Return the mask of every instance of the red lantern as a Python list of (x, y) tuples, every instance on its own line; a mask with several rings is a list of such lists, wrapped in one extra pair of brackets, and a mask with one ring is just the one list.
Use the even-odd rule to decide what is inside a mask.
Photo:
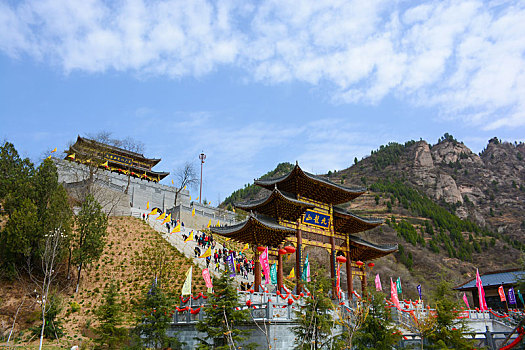
[(292, 305), (293, 301), (293, 299), (291, 298), (288, 299), (288, 304), (291, 305)]
[(357, 261), (356, 264), (357, 266), (361, 267), (365, 264), (361, 261)]
[(302, 297), (304, 297), (304, 293), (301, 292), (299, 295)]
[(260, 252), (264, 252), (266, 248), (267, 247), (259, 246), (258, 245), (257, 250)]
[(249, 291), (252, 295), (254, 292), (254, 290), (253, 289), (249, 289)]
[(370, 263), (368, 263), (368, 267), (372, 268), (376, 265), (372, 262)]
[(287, 249), (279, 249), (278, 253), (281, 255), (284, 255), (288, 253), (286, 250)]
[(346, 257), (342, 256), (337, 256), (336, 261), (337, 259), (337, 262), (341, 263), (345, 263), (347, 261)]
[(246, 303), (246, 304), (249, 308), (252, 304), (251, 300), (247, 300)]
[(284, 248), (287, 252), (287, 253), (291, 254), (295, 253), (296, 249), (295, 247), (291, 246), (287, 246)]

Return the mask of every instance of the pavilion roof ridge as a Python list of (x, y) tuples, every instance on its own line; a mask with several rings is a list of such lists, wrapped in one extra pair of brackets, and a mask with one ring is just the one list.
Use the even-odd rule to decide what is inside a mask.
[(302, 201), (295, 198), (294, 199), (295, 195), (287, 192), (281, 191), (275, 186), (271, 193), (264, 198), (240, 203), (238, 202), (234, 203), (235, 207), (242, 209), (250, 210), (252, 208), (260, 206), (266, 204), (270, 202), (277, 197), (281, 198), (291, 203), (305, 207), (314, 208), (316, 205)]
[(271, 190), (276, 186), (281, 190), (303, 196), (307, 198), (321, 202), (332, 204), (341, 204), (352, 200), (365, 193), (367, 188), (352, 188), (340, 185), (322, 177), (303, 171), (297, 163), (291, 171), (284, 175), (279, 177), (268, 179), (257, 179), (253, 182), (257, 185), (265, 188)]
[(142, 158), (150, 161), (156, 164), (160, 162), (162, 160), (159, 158), (148, 158), (145, 156), (143, 154), (128, 150), (118, 147), (107, 144), (91, 139), (77, 135), (77, 142), (79, 141), (94, 144), (102, 148), (105, 148), (124, 153), (137, 157), (141, 157)]
[(363, 221), (364, 223), (373, 224), (383, 224), (384, 220), (380, 218), (376, 218), (370, 217), (366, 218), (353, 213), (343, 208), (335, 206), (333, 206), (334, 214), (336, 213), (339, 214), (352, 217), (353, 218)]

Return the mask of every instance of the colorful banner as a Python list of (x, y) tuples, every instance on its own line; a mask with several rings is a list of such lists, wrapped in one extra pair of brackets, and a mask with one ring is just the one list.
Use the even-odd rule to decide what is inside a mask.
[(397, 289), (396, 283), (393, 282), (391, 277), (391, 299), (394, 304), (397, 308), (399, 310), (401, 310), (401, 307), (399, 301)]
[(229, 267), (230, 273), (230, 277), (232, 277), (236, 276), (235, 270), (235, 266), (233, 254), (230, 254), (227, 258), (227, 262)]
[(508, 292), (509, 298), (508, 296), (508, 300), (509, 304), (517, 304), (515, 295), (513, 287), (511, 287)]
[(190, 267), (186, 274), (186, 279), (182, 288), (181, 295), (191, 295), (192, 274), (192, 267)]
[(485, 298), (485, 295), (483, 286), (482, 281), (479, 274), (479, 270), (477, 268), (476, 273), (476, 286), (478, 290), (479, 304), (479, 309), (482, 311), (487, 311), (488, 309)]
[(469, 303), (467, 297), (466, 298), (466, 293), (464, 293), (463, 297), (463, 301), (464, 301), (467, 307), (467, 309), (470, 309)]
[(419, 296), (420, 301), (422, 298), (422, 289), (420, 283), (417, 287), (418, 292)]
[(303, 268), (301, 279), (306, 282), (310, 282), (309, 267), (309, 261), (308, 254), (307, 254)]
[(506, 301), (506, 298), (503, 286), (500, 286), (498, 289), (499, 297), (500, 295), (500, 300), (501, 302)]
[(213, 286), (211, 280), (210, 274), (208, 268), (206, 268), (202, 270), (202, 275), (203, 277), (207, 288), (212, 288)]
[(340, 283), (340, 264), (337, 264), (337, 270), (336, 285), (336, 289), (337, 297), (340, 298), (341, 298)]
[(402, 294), (402, 290), (400, 277), (399, 276), (396, 282), (397, 292), (398, 294)]
[(272, 284), (277, 284), (277, 264), (272, 264), (270, 268), (270, 279)]
[(519, 298), (524, 306), (525, 308), (525, 302), (523, 297), (519, 289), (517, 292)]
[(377, 291), (382, 291), (382, 287), (380, 278), (379, 274), (376, 274), (375, 281), (376, 292)]
[(261, 265), (265, 280), (265, 284), (269, 284), (270, 282), (270, 270), (268, 258), (268, 248), (266, 247), (264, 251), (260, 254), (259, 260)]
[(303, 219), (303, 223), (323, 228), (328, 228), (330, 223), (330, 215), (324, 214), (311, 210), (307, 210), (304, 215)]

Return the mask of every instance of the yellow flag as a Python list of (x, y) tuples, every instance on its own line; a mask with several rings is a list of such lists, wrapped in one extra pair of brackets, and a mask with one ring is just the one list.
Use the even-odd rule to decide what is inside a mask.
[(203, 255), (202, 255), (198, 258), (206, 258), (211, 256), (212, 255), (211, 251), (211, 247), (210, 245)]
[(176, 225), (173, 229), (171, 233), (176, 233), (181, 231), (181, 227), (180, 223)]
[(100, 165), (107, 168), (108, 166), (108, 161), (107, 161), (103, 163)]
[(151, 202), (147, 201), (146, 208), (147, 209), (149, 209), (150, 203)]
[(174, 184), (174, 180), (172, 178), (171, 183)]
[(66, 157), (74, 160), (75, 158), (75, 153), (71, 154)]
[(51, 155), (46, 158), (47, 159), (51, 159)]
[(193, 208), (192, 211), (192, 216), (195, 216), (195, 208)]
[[(193, 237), (193, 231), (191, 231), (189, 236), (188, 237), (185, 241), (186, 242), (192, 241), (194, 240)], [(177, 226), (179, 226), (178, 224)]]
[(191, 203), (191, 195), (189, 195), (189, 200)]
[(233, 209), (232, 207), (232, 209), (234, 213), (236, 212), (234, 207)]
[(158, 218), (155, 219), (158, 220), (164, 220), (166, 216), (165, 213), (166, 212), (162, 213)]
[(248, 249), (249, 249), (249, 245), (250, 244), (246, 243), (241, 252), (242, 253)]
[(167, 224), (165, 223), (171, 222), (171, 213), (167, 216), (166, 217), (162, 223), (163, 224)]
[(218, 219), (217, 224), (217, 226), (220, 226), (220, 221)]
[(192, 275), (192, 267), (190, 267), (186, 274), (186, 279), (182, 288), (181, 295), (191, 295), (191, 291)]
[(186, 184), (184, 187), (184, 190), (188, 189), (187, 188)]
[(208, 224), (207, 227), (208, 228), (212, 227), (211, 226), (211, 219), (210, 219)]
[(56, 146), (51, 152), (52, 153), (56, 152), (57, 150)]
[(154, 208), (148, 215), (148, 216), (151, 215), (156, 215), (158, 211), (157, 208)]
[(199, 197), (197, 197), (196, 200), (197, 202), (199, 199)]
[(292, 270), (291, 270), (289, 275), (288, 278), (290, 279), (295, 278), (295, 274), (294, 269), (292, 266)]
[(211, 205), (211, 201), (207, 203), (209, 204), (207, 205)]
[(232, 239), (228, 237), (224, 239), (226, 240), (224, 241), (228, 241)]

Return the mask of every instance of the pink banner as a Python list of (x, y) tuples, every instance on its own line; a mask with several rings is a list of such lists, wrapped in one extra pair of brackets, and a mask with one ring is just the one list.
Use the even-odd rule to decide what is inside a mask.
[(206, 268), (202, 270), (202, 275), (203, 277), (207, 288), (211, 288), (213, 287), (212, 284), (211, 279), (208, 268)]
[(476, 275), (476, 286), (478, 289), (479, 305), (479, 309), (482, 311), (487, 311), (488, 309), (485, 298), (485, 295), (483, 286), (482, 281), (480, 277), (478, 269), (477, 268)]
[(337, 272), (336, 285), (336, 289), (337, 297), (340, 298), (341, 298), (340, 283), (340, 264), (337, 264)]
[(391, 299), (395, 306), (400, 310), (401, 310), (398, 295), (396, 283), (393, 282), (391, 277)]
[(376, 292), (377, 291), (382, 291), (382, 287), (380, 278), (379, 274), (376, 274), (375, 281)]
[(468, 300), (465, 293), (464, 293), (463, 297), (463, 301), (464, 301), (468, 309), (470, 309), (470, 307), (468, 301)]
[(266, 246), (266, 249), (261, 254), (259, 258), (260, 263), (262, 268), (265, 279), (265, 284), (267, 284), (271, 283), (270, 278), (270, 270), (268, 258), (268, 249)]

